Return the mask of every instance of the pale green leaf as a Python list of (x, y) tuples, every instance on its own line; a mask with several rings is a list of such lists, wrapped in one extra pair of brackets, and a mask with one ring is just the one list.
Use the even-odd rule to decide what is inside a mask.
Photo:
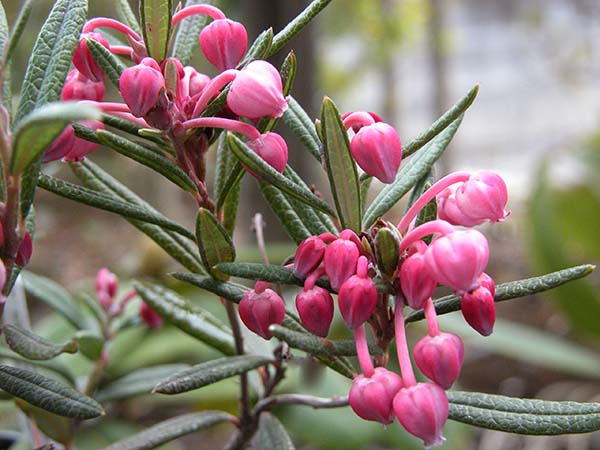
[(171, 0), (140, 0), (140, 13), (143, 36), (147, 51), (149, 56), (160, 62), (167, 56), (167, 48), (170, 35), (171, 26), (172, 10)]
[(205, 266), (210, 273), (217, 278), (222, 278), (222, 275), (213, 269), (215, 265), (222, 262), (231, 262), (235, 260), (235, 248), (229, 234), (218, 221), (216, 217), (208, 210), (204, 208), (200, 208), (197, 216), (196, 227), (196, 236), (200, 255)]

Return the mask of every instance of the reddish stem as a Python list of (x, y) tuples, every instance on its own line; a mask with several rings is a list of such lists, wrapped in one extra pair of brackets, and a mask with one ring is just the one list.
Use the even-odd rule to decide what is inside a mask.
[(371, 357), (369, 353), (364, 323), (354, 329), (356, 348), (359, 363), (361, 370), (365, 377), (370, 378), (374, 372), (374, 368), (372, 362)]
[(261, 134), (255, 127), (249, 124), (231, 119), (212, 117), (200, 117), (202, 118), (191, 119), (182, 123), (182, 124), (185, 129), (200, 128), (220, 128), (232, 131), (243, 135), (252, 140), (260, 138)]
[(404, 306), (401, 299), (397, 298), (395, 307), (394, 322), (397, 352), (399, 364), (404, 385), (404, 387), (410, 387), (416, 385), (416, 380), (410, 359), (407, 341), (406, 337), (405, 324), (403, 313), (403, 308)]
[(356, 275), (360, 278), (365, 278), (367, 277), (368, 265), (368, 261), (366, 257), (364, 256), (360, 256), (357, 263)]
[(199, 4), (187, 7), (176, 13), (172, 18), (172, 27), (174, 27), (180, 22), (184, 19), (190, 16), (200, 14), (207, 15), (215, 20), (222, 19), (226, 18), (225, 14), (219, 9), (213, 6), (205, 4)]
[(435, 308), (432, 298), (430, 297), (425, 303), (424, 308), (424, 312), (426, 320), (428, 331), (428, 336), (434, 337), (439, 335), (439, 325)]
[(354, 112), (345, 117), (343, 121), (343, 125), (347, 130), (356, 126), (367, 126), (376, 122), (371, 115), (366, 112), (362, 111), (357, 111), (359, 112)]
[(133, 50), (130, 46), (120, 45), (113, 45), (115, 46), (110, 46), (110, 52), (116, 55), (125, 55), (130, 56), (133, 54)]
[(198, 117), (206, 108), (209, 102), (220, 93), (221, 89), (234, 79), (235, 79), (238, 73), (237, 69), (228, 69), (212, 79), (209, 83), (203, 90), (194, 108), (192, 117)]
[(400, 253), (404, 252), (407, 248), (420, 239), (431, 234), (449, 234), (455, 231), (453, 226), (448, 222), (441, 220), (434, 220), (423, 224), (414, 229), (405, 236), (400, 243)]
[(102, 17), (98, 17), (89, 20), (83, 27), (82, 33), (88, 33), (93, 31), (97, 28), (105, 27), (106, 28), (110, 28), (120, 32), (132, 38), (136, 41), (142, 41), (142, 38), (133, 30), (129, 27), (122, 23), (116, 20), (109, 18)]

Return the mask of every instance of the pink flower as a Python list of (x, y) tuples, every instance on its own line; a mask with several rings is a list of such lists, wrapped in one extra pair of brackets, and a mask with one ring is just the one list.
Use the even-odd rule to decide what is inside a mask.
[(414, 309), (419, 309), (423, 308), (424, 302), (431, 297), (436, 287), (436, 281), (431, 275), (425, 262), (424, 254), (427, 247), (423, 240), (416, 243), (417, 250), (402, 263), (400, 270), (400, 285), (405, 298), (409, 306)]
[(495, 293), (496, 291), (495, 287), (495, 283), (492, 277), (486, 273), (484, 272), (480, 275), (479, 281), (480, 287), (483, 287), (490, 291), (492, 297), (495, 297)]
[(197, 72), (196, 69), (190, 66), (186, 66), (184, 69), (184, 74), (183, 83), (186, 88), (187, 94), (189, 97), (193, 97), (201, 93), (210, 81), (210, 77), (204, 74)]
[(140, 64), (125, 69), (122, 74), (120, 80), (120, 93), (131, 112), (136, 117), (145, 117), (158, 103), (165, 87), (165, 81), (157, 62), (151, 58), (144, 58)]
[(285, 305), (281, 297), (271, 289), (265, 288), (268, 284), (263, 282), (257, 282), (254, 290), (247, 291), (239, 304), (239, 314), (242, 321), (248, 329), (259, 335), (265, 339), (271, 339), (272, 336), (269, 330), (269, 326), (273, 324), (282, 324), (285, 314)]
[(418, 341), (414, 348), (414, 358), (417, 365), (423, 374), (444, 389), (449, 389), (458, 377), (461, 369), (464, 357), (464, 346), (462, 340), (457, 335), (449, 333), (441, 333), (436, 336), (427, 336)]
[(354, 329), (364, 323), (372, 314), (377, 304), (378, 298), (378, 294), (375, 285), (371, 279), (367, 277), (367, 260), (365, 256), (360, 256), (356, 273), (345, 281), (339, 290), (338, 297), (338, 304), (340, 312), (346, 324), (349, 328)]
[(105, 75), (88, 48), (86, 39), (93, 39), (108, 49), (111, 47), (108, 42), (101, 33), (95, 32), (89, 32), (91, 33), (86, 33), (81, 36), (77, 47), (73, 55), (73, 63), (77, 70), (83, 74), (87, 78), (93, 81), (101, 81), (104, 79)]
[(461, 310), (465, 319), (469, 325), (483, 336), (487, 336), (492, 333), (496, 317), (494, 298), (490, 291), (486, 288), (482, 286), (472, 291), (463, 294), (461, 301)]
[(87, 100), (100, 102), (103, 101), (105, 93), (104, 81), (94, 81), (87, 78), (76, 69), (69, 72), (62, 90), (61, 98), (63, 101), (78, 100)]
[(334, 291), (338, 292), (344, 282), (354, 274), (359, 256), (359, 251), (355, 243), (349, 240), (343, 239), (337, 239), (326, 247), (324, 259), (325, 270), (331, 286)]
[[(252, 150), (260, 156), (263, 160), (277, 171), (283, 173), (288, 160), (288, 150), (286, 142), (279, 134), (272, 132), (268, 132), (264, 134), (261, 134), (258, 138), (251, 140), (246, 143)], [(249, 171), (254, 176), (260, 179), (253, 172)]]
[(384, 183), (392, 183), (395, 179), (401, 163), (402, 155), (402, 148), (399, 136), (394, 128), (387, 124), (382, 122), (377, 122), (370, 125), (363, 126), (352, 139), (350, 146), (351, 152), (358, 165), (368, 174), (373, 176)]
[(317, 236), (310, 236), (302, 241), (297, 248), (294, 259), (294, 275), (299, 278), (304, 279), (313, 271), (317, 268), (323, 259), (327, 245)]
[(95, 288), (98, 299), (103, 309), (108, 311), (118, 291), (118, 280), (117, 276), (106, 268), (102, 268), (97, 273), (95, 281)]
[(334, 314), (334, 306), (331, 294), (326, 290), (320, 287), (314, 286), (312, 289), (304, 290), (297, 294), (295, 302), (299, 315), (301, 321), (305, 328), (317, 336), (326, 337), (328, 333)]
[(374, 374), (368, 378), (363, 375), (360, 375), (354, 378), (349, 394), (349, 403), (354, 412), (360, 417), (366, 420), (376, 421), (386, 425), (391, 424), (394, 420), (394, 412), (392, 408), (392, 403), (395, 395), (402, 388), (402, 380), (398, 375), (382, 367), (379, 367), (374, 369)]
[[(66, 162), (82, 160), (85, 156), (96, 150), (99, 146), (98, 144), (76, 137), (72, 125), (68, 125), (54, 141), (49, 146), (44, 152), (43, 161), (45, 163), (61, 159)], [(78, 121), (79, 124), (95, 130), (104, 129), (104, 123), (97, 121)]]
[(16, 254), (15, 261), (18, 266), (22, 267), (26, 266), (29, 262), (31, 258), (33, 249), (32, 246), (32, 238), (30, 232), (25, 232), (24, 236), (20, 243)]
[(142, 301), (140, 304), (139, 314), (141, 318), (146, 324), (149, 328), (154, 329), (160, 328), (163, 324), (163, 320), (152, 308)]
[(235, 68), (241, 60), (246, 51), (247, 45), (247, 33), (245, 28), (241, 23), (226, 19), (219, 19), (214, 21), (202, 29), (199, 39), (201, 48), (207, 60), (221, 72), (227, 69)]
[(269, 117), (276, 118), (282, 116), (287, 108), (287, 100), (283, 97), (281, 76), (275, 67), (266, 61), (258, 60), (250, 63), (239, 72), (231, 85), (227, 98), (227, 105), (236, 115), (252, 119), (258, 119), (262, 117)]

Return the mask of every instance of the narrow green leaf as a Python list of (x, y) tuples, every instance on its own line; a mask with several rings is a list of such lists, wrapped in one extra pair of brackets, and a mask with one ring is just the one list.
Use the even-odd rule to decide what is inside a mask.
[(82, 354), (87, 358), (93, 361), (97, 361), (101, 358), (105, 342), (102, 336), (101, 336), (96, 332), (89, 330), (79, 330), (74, 336), (75, 341), (78, 343), (80, 352)]
[(195, 235), (181, 225), (156, 212), (114, 198), (114, 197), (62, 180), (41, 173), (38, 182), (38, 186), (46, 190), (66, 198), (100, 209), (115, 213), (121, 216), (146, 222), (157, 225), (163, 228), (174, 231), (191, 240), (195, 240)]
[(161, 381), (154, 387), (153, 392), (158, 393), (172, 395), (194, 390), (249, 371), (268, 364), (271, 360), (263, 356), (249, 355), (241, 355), (222, 358), (199, 364), (183, 370)]
[(19, 123), (22, 119), (38, 107), (49, 102), (60, 100), (60, 96), (63, 84), (70, 67), (72, 56), (79, 39), (80, 33), (87, 16), (87, 0), (58, 0), (54, 5), (35, 42), (27, 68), (21, 91), (21, 99), (16, 113), (15, 124)]
[(49, 360), (63, 353), (76, 353), (78, 349), (77, 343), (73, 340), (60, 344), (56, 344), (30, 331), (15, 325), (5, 324), (2, 329), (5, 339), (9, 347), (14, 351), (24, 357), (31, 360)]
[(62, 131), (68, 123), (78, 120), (96, 120), (100, 118), (100, 110), (72, 102), (57, 102), (47, 104), (36, 110), (23, 119), (15, 132), (10, 163), (10, 170), (13, 174), (22, 172), (33, 160), (37, 158)]
[(81, 311), (67, 291), (62, 286), (47, 278), (32, 273), (28, 271), (23, 271), (21, 275), (25, 285), (26, 292), (35, 297), (60, 314), (66, 319), (77, 329), (79, 329), (86, 326), (86, 321)]
[(430, 170), (427, 174), (422, 177), (414, 186), (411, 192), (408, 202), (406, 206), (405, 214), (408, 210), (418, 199), (425, 191), (427, 189), (427, 185), (432, 185), (435, 181), (433, 174), (433, 170)]
[(232, 235), (236, 224), (236, 220), (239, 203), (241, 187), (241, 181), (245, 171), (235, 156), (229, 150), (226, 144), (225, 135), (221, 134), (218, 139), (214, 187), (213, 191), (216, 199), (216, 210), (223, 216), (222, 223), (223, 227), (227, 230), (230, 236)]
[(282, 80), (282, 84), (283, 88), (282, 91), (284, 96), (288, 96), (290, 94), (296, 74), (297, 70), (297, 59), (292, 49), (288, 54), (284, 60), (281, 67), (280, 72)]
[(353, 230), (358, 233), (361, 229), (361, 216), (360, 189), (356, 165), (350, 151), (350, 147), (347, 132), (343, 125), (340, 115), (331, 98), (325, 97), (322, 104), (321, 115), (321, 123), (324, 140), (323, 145), (324, 158), (329, 181), (339, 217), (343, 228)]
[(1, 3), (0, 5), (0, 53), (2, 60), (0, 65), (4, 66), (4, 56), (7, 49), (7, 45), (9, 41), (9, 28), (4, 7)]
[(132, 135), (138, 137), (142, 136), (143, 138), (153, 142), (157, 144), (162, 147), (165, 147), (166, 143), (162, 138), (155, 136), (146, 135), (142, 135), (144, 128), (141, 127), (127, 120), (114, 116), (107, 114), (103, 114), (102, 118), (102, 122), (105, 124)]
[(125, 138), (105, 130), (98, 130), (96, 133), (101, 142), (119, 153), (132, 159), (152, 169), (171, 181), (186, 191), (193, 192), (197, 190), (195, 184), (181, 168), (167, 158), (159, 154)]
[(320, 141), (316, 132), (314, 123), (299, 103), (294, 98), (290, 96), (288, 104), (288, 107), (283, 116), (283, 120), (293, 133), (309, 151), (314, 156), (317, 161), (321, 162), (321, 146)]
[(20, 208), (22, 217), (27, 217), (32, 208), (37, 182), (41, 168), (42, 162), (42, 158), (37, 158), (27, 167), (21, 176)]
[(119, 81), (121, 75), (126, 68), (125, 64), (124, 64), (105, 47), (94, 39), (86, 38), (87, 47), (94, 59), (105, 73), (108, 78), (118, 90), (120, 87)]
[(220, 411), (205, 411), (198, 413), (192, 413), (175, 417), (159, 423), (136, 434), (127, 438), (121, 440), (105, 448), (104, 450), (151, 450), (165, 443), (186, 435), (205, 429), (217, 424), (234, 420), (234, 417), (227, 413)]
[(283, 426), (276, 417), (269, 413), (263, 413), (260, 417), (258, 436), (258, 448), (265, 450), (295, 450), (295, 447), (291, 439)]
[(167, 56), (167, 48), (170, 35), (172, 12), (172, 5), (170, 0), (140, 0), (140, 13), (143, 35), (147, 51), (149, 56), (160, 62)]
[(115, 0), (115, 4), (118, 16), (119, 16), (120, 20), (131, 28), (137, 33), (141, 35), (142, 33), (142, 29), (130, 5), (128, 0)]
[(5, 54), (4, 58), (5, 68), (10, 63), (15, 49), (22, 35), (33, 8), (34, 0), (25, 0), (22, 5), (16, 18), (11, 31), (8, 45), (4, 48)]
[(415, 138), (404, 147), (403, 152), (403, 157), (406, 157), (412, 154), (421, 148), (458, 119), (471, 105), (477, 96), (479, 89), (479, 84), (477, 84), (461, 99), (431, 125), (430, 128), (425, 131)]
[(0, 345), (0, 360), (6, 360), (13, 361), (19, 364), (25, 365), (53, 372), (65, 380), (75, 386), (76, 381), (75, 377), (66, 365), (59, 360), (28, 360), (14, 352), (8, 348)]
[(449, 418), (461, 422), (483, 428), (528, 435), (555, 435), (577, 433), (586, 433), (600, 429), (600, 403), (584, 403), (548, 401), (514, 398), (497, 395), (448, 391), (448, 397), (450, 404)]
[[(495, 302), (499, 302), (527, 296), (553, 289), (564, 284), (584, 277), (590, 274), (596, 267), (588, 264), (569, 268), (543, 275), (526, 279), (504, 283), (496, 285)], [(439, 299), (434, 302), (437, 314), (440, 315), (460, 310), (460, 304), (461, 298), (458, 296), (450, 295)], [(423, 311), (415, 311), (406, 318), (407, 323), (424, 319)]]
[(163, 365), (139, 369), (128, 374), (101, 387), (99, 391), (96, 393), (95, 398), (100, 402), (121, 400), (146, 394), (150, 394), (156, 384), (168, 376), (190, 367), (186, 364), (168, 364)]
[(204, 208), (200, 208), (197, 216), (196, 227), (196, 236), (200, 255), (205, 267), (211, 274), (217, 278), (222, 278), (223, 275), (214, 270), (214, 266), (221, 262), (231, 262), (235, 260), (235, 248), (229, 234), (218, 221), (216, 217), (208, 210)]
[[(177, 33), (176, 31), (172, 54), (173, 56), (179, 59), (181, 63), (185, 66), (190, 64), (193, 54), (194, 49), (198, 46), (198, 37), (203, 27), (207, 24), (209, 19), (208, 16), (202, 15), (195, 15), (184, 19), (179, 23)], [(205, 3), (213, 3), (201, 0), (186, 0), (184, 8), (196, 4)]]
[(271, 56), (275, 54), (293, 37), (300, 31), (317, 15), (332, 1), (330, 0), (313, 0), (301, 13), (284, 27), (285, 28), (275, 35), (271, 48), (267, 56)]
[(0, 388), (14, 396), (22, 399), (44, 410), (63, 416), (83, 420), (94, 418), (104, 414), (101, 405), (94, 400), (63, 384), (39, 374), (28, 370), (4, 365), (0, 365)]
[(136, 283), (135, 288), (144, 301), (165, 320), (192, 336), (227, 355), (235, 354), (232, 334), (229, 328), (207, 311), (196, 306), (191, 306), (187, 301), (171, 291), (157, 285), (145, 283)]
[(328, 214), (334, 215), (334, 213), (327, 203), (317, 197), (310, 191), (299, 186), (274, 169), (252, 150), (245, 145), (241, 140), (231, 133), (228, 133), (227, 138), (228, 145), (231, 150), (243, 164), (266, 181), (292, 196), (305, 203)]
[(388, 211), (426, 174), (441, 155), (448, 145), (456, 132), (463, 117), (459, 117), (420, 151), (401, 166), (395, 181), (391, 184), (385, 186), (376, 197), (365, 213), (363, 220), (363, 227), (366, 229), (372, 226), (376, 220)]
[(257, 59), (265, 59), (269, 53), (272, 45), (273, 37), (273, 29), (269, 28), (258, 35), (254, 42), (250, 46), (241, 62), (238, 64), (238, 68), (240, 69), (251, 62)]

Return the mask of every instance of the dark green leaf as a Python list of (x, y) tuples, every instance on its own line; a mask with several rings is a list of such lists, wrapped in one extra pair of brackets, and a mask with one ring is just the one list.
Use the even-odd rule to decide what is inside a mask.
[(218, 319), (208, 312), (196, 306), (192, 306), (185, 300), (173, 292), (157, 285), (136, 283), (136, 290), (143, 300), (158, 314), (167, 321), (192, 336), (227, 355), (235, 354), (231, 330)]
[[(595, 266), (591, 265), (581, 265), (540, 276), (500, 284), (496, 286), (495, 302), (499, 302), (527, 296), (546, 291), (555, 288), (568, 282), (582, 278), (588, 275), (594, 270)], [(460, 310), (460, 305), (461, 297), (450, 295), (437, 300), (434, 302), (437, 314), (440, 315)], [(424, 319), (423, 311), (415, 311), (408, 316), (406, 321), (411, 322)]]
[(267, 55), (270, 51), (273, 39), (273, 31), (271, 27), (258, 35), (254, 42), (251, 45), (246, 54), (242, 60), (238, 65), (238, 68), (242, 68), (249, 63), (257, 59), (266, 59)]
[(21, 177), (21, 185), (20, 202), (21, 214), (23, 217), (27, 217), (32, 207), (38, 178), (42, 163), (42, 158), (37, 158), (34, 162), (27, 167)]
[(171, 395), (191, 391), (249, 371), (268, 364), (271, 360), (263, 356), (249, 355), (240, 355), (221, 358), (196, 365), (175, 374), (158, 383), (154, 388), (153, 392)]
[(122, 73), (127, 67), (114, 55), (105, 47), (94, 39), (86, 38), (87, 47), (95, 60), (111, 82), (118, 90), (120, 86), (119, 80)]
[(8, 44), (5, 48), (5, 54), (4, 58), (5, 68), (11, 60), (15, 49), (22, 35), (33, 8), (34, 0), (25, 0), (22, 4), (17, 17), (13, 25)]
[[(186, 18), (181, 21), (178, 26), (178, 29), (175, 35), (175, 39), (172, 52), (173, 56), (179, 59), (183, 66), (190, 64), (194, 50), (198, 45), (198, 37), (202, 29), (207, 23), (209, 19), (208, 16), (202, 15), (195, 15)], [(202, 0), (186, 0), (184, 8), (196, 4), (205, 3), (212, 3)]]
[[(141, 127), (130, 121), (114, 116), (107, 114), (103, 114), (102, 118), (102, 122), (105, 124), (132, 135), (138, 137), (142, 136), (141, 132), (143, 133), (144, 128)], [(166, 145), (164, 140), (160, 137), (156, 136), (144, 135), (144, 138), (153, 142), (163, 147)]]
[(11, 173), (21, 173), (33, 160), (37, 158), (62, 131), (68, 123), (78, 120), (95, 120), (100, 118), (100, 110), (72, 102), (58, 102), (45, 105), (23, 118), (15, 132), (10, 164)]
[(317, 197), (310, 191), (299, 186), (274, 169), (252, 150), (244, 144), (241, 140), (231, 133), (228, 133), (227, 138), (228, 146), (235, 154), (242, 164), (258, 175), (264, 180), (270, 183), (290, 195), (307, 204), (328, 214), (334, 214), (330, 207), (322, 200)]
[(347, 133), (335, 104), (330, 98), (325, 97), (322, 104), (321, 115), (321, 123), (323, 135), (323, 152), (329, 181), (342, 227), (346, 229), (351, 229), (358, 233), (361, 229), (361, 211), (360, 189), (356, 165), (350, 151), (350, 146)]
[(53, 372), (75, 386), (76, 380), (73, 374), (66, 365), (59, 360), (36, 361), (28, 360), (19, 355), (6, 347), (0, 345), (0, 360), (9, 360), (17, 363), (34, 367)]
[(211, 277), (188, 273), (177, 272), (169, 274), (179, 280), (188, 283), (217, 295), (235, 303), (239, 303), (245, 292), (248, 288), (238, 284), (227, 281), (223, 281), (217, 280)]
[(6, 342), (11, 349), (22, 356), (30, 360), (49, 360), (63, 353), (76, 353), (78, 349), (77, 343), (72, 340), (62, 344), (56, 344), (42, 337), (37, 335), (29, 330), (24, 329), (15, 325), (5, 324), (2, 329)]
[(131, 28), (137, 33), (141, 35), (142, 31), (141, 27), (130, 5), (128, 0), (115, 0), (115, 4), (117, 11), (120, 20)]
[(22, 119), (38, 107), (49, 102), (60, 100), (61, 90), (70, 67), (72, 56), (79, 39), (80, 33), (87, 16), (87, 0), (58, 0), (54, 5), (35, 42), (27, 68), (21, 91), (21, 99), (16, 113), (15, 124), (19, 123)]
[(426, 174), (441, 155), (448, 145), (456, 132), (461, 122), (462, 117), (460, 117), (446, 128), (417, 154), (403, 163), (398, 173), (395, 181), (391, 184), (385, 186), (366, 210), (363, 220), (363, 227), (368, 228), (372, 226), (378, 218), (388, 211)]
[(276, 417), (268, 413), (263, 413), (260, 417), (258, 436), (258, 447), (262, 450), (295, 450), (295, 447), (291, 439), (283, 426)]
[(149, 56), (160, 62), (167, 56), (167, 48), (170, 35), (172, 11), (172, 5), (170, 0), (140, 0), (140, 13), (143, 35), (147, 51)]
[(50, 412), (63, 416), (82, 420), (94, 418), (104, 414), (101, 405), (94, 400), (61, 383), (31, 371), (4, 365), (0, 365), (0, 388), (14, 396), (22, 399), (38, 407)]
[(96, 393), (95, 398), (100, 402), (121, 400), (146, 394), (150, 394), (155, 385), (160, 381), (170, 375), (190, 367), (185, 364), (168, 364), (152, 367), (143, 368), (132, 372), (104, 386)]
[(216, 424), (224, 422), (231, 422), (234, 418), (230, 414), (219, 411), (205, 411), (198, 413), (192, 413), (175, 417), (159, 423), (136, 434), (115, 443), (103, 450), (148, 450), (153, 449), (165, 443), (200, 430), (208, 428)]
[(222, 278), (223, 275), (214, 270), (214, 266), (221, 262), (231, 262), (235, 260), (235, 248), (229, 234), (218, 221), (216, 217), (208, 210), (204, 208), (200, 208), (198, 214), (196, 224), (196, 234), (198, 246), (202, 260), (206, 268), (211, 274), (217, 278)]
[(297, 101), (293, 97), (289, 97), (288, 107), (283, 116), (283, 119), (286, 124), (294, 134), (304, 145), (315, 158), (317, 161), (321, 162), (321, 158), (320, 141), (316, 132), (314, 124), (308, 115)]
[(586, 433), (600, 429), (600, 403), (590, 403), (562, 402), (514, 398), (497, 395), (451, 391), (447, 393), (450, 404), (449, 418), (478, 427), (520, 434), (533, 435), (553, 435), (577, 433)]
[(296, 74), (297, 70), (297, 59), (294, 52), (290, 51), (284, 60), (281, 67), (280, 72), (282, 80), (283, 90), (283, 95), (287, 96), (290, 94)]

